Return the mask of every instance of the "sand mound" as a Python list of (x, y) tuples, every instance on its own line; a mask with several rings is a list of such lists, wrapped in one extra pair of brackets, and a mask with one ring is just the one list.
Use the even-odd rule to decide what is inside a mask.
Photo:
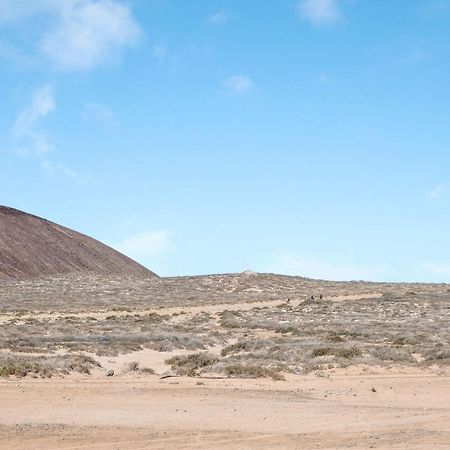
[(140, 276), (147, 277), (156, 275), (131, 259), (96, 240), (72, 230), (35, 216), (8, 207), (0, 206), (0, 277), (17, 278), (25, 278), (47, 276), (72, 273), (89, 273), (109, 275), (118, 274), (128, 276)]

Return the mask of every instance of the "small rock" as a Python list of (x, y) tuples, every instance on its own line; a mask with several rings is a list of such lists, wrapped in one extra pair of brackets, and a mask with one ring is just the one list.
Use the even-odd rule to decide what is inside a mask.
[(114, 370), (109, 370), (106, 372), (106, 376), (108, 377), (110, 377), (114, 376)]

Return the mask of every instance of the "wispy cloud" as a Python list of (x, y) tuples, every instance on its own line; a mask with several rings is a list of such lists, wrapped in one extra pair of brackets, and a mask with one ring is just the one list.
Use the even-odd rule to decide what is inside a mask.
[(131, 235), (111, 245), (114, 248), (141, 263), (151, 268), (156, 259), (169, 252), (173, 251), (175, 247), (170, 238), (169, 232), (164, 230), (146, 230)]
[(301, 0), (298, 4), (298, 11), (301, 18), (309, 22), (313, 25), (317, 26), (330, 25), (336, 23), (342, 19), (342, 16), (338, 6), (338, 0)]
[(19, 115), (15, 122), (12, 132), (13, 137), (18, 144), (18, 148), (15, 148), (15, 152), (25, 156), (30, 154), (35, 155), (42, 155), (51, 151), (53, 147), (49, 139), (47, 131), (42, 126), (42, 120), (46, 117), (55, 109), (56, 105), (54, 97), (52, 84), (47, 84), (35, 90), (30, 103)]
[(89, 71), (98, 66), (118, 58), (123, 49), (136, 43), (142, 32), (129, 7), (125, 4), (117, 0), (38, 0), (34, 2), (27, 0), (0, 0), (0, 24), (14, 25), (24, 19), (32, 18), (38, 14), (43, 16), (42, 34), (37, 37), (37, 43), (35, 47), (38, 53), (55, 68), (62, 71)]
[(251, 78), (245, 75), (233, 75), (222, 82), (222, 86), (236, 94), (243, 95), (248, 93), (252, 91), (255, 87), (253, 82)]
[(11, 131), (11, 135), (13, 144), (13, 152), (20, 157), (35, 159), (41, 168), (49, 175), (60, 175), (76, 183), (85, 183), (91, 178), (72, 169), (63, 163), (53, 161), (49, 156), (54, 153), (55, 148), (51, 141), (50, 135), (44, 125), (45, 118), (56, 109), (56, 104), (53, 87), (50, 83), (37, 88), (32, 94), (31, 100), (18, 116)]
[(449, 188), (447, 184), (441, 183), (442, 184), (438, 184), (432, 188), (429, 192), (427, 192), (425, 196), (427, 200), (432, 201), (436, 201), (443, 198), (447, 196), (449, 192)]
[(266, 271), (278, 273), (303, 276), (317, 279), (338, 280), (359, 280), (382, 281), (387, 278), (387, 269), (384, 267), (365, 267), (353, 264), (330, 261), (325, 261), (317, 259), (305, 257), (285, 252), (281, 252), (273, 257), (271, 264), (267, 267)]
[(153, 46), (152, 51), (152, 53), (155, 58), (160, 61), (164, 60), (166, 57), (168, 52), (167, 49), (166, 45), (162, 43), (157, 43)]
[(213, 14), (208, 17), (208, 22), (212, 24), (218, 25), (223, 24), (229, 21), (231, 14), (226, 11), (222, 10)]
[(112, 128), (116, 127), (119, 123), (115, 113), (111, 109), (104, 105), (99, 103), (88, 103), (85, 107), (82, 113), (82, 119), (86, 121), (90, 121), (99, 123), (103, 126), (107, 128)]
[(15, 21), (19, 19), (42, 11), (48, 11), (51, 7), (51, 1), (47, 0), (38, 0), (34, 1), (26, 0), (0, 0), (0, 24), (5, 23), (9, 23)]
[(40, 160), (40, 167), (50, 176), (61, 176), (68, 179), (77, 184), (84, 184), (90, 181), (92, 177), (88, 175), (84, 174), (72, 169), (65, 164), (57, 162), (52, 161), (47, 159)]

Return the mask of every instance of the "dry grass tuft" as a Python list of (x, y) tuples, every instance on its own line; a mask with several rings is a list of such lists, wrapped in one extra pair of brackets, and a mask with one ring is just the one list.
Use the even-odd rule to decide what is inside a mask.
[(167, 360), (166, 359), (166, 364), (170, 365), (172, 369), (179, 375), (194, 376), (199, 376), (199, 370), (209, 367), (213, 365), (219, 361), (219, 358), (214, 355), (207, 353), (195, 353), (188, 355), (183, 355), (175, 356)]
[(280, 369), (272, 368), (268, 368), (256, 365), (232, 364), (233, 365), (228, 365), (223, 368), (224, 373), (229, 377), (236, 378), (271, 378), (274, 380), (285, 380), (284, 376), (280, 373), (281, 371)]
[(72, 372), (77, 372), (86, 374), (90, 374), (90, 370), (96, 367), (101, 367), (100, 364), (90, 357), (82, 354), (76, 355), (52, 356), (30, 356), (6, 354), (0, 354), (0, 376), (3, 377), (13, 376), (18, 377), (32, 376), (37, 377), (50, 377), (53, 375), (66, 375)]

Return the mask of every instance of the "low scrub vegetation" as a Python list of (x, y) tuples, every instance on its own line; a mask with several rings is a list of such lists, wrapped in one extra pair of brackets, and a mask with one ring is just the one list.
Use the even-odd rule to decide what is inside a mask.
[(89, 374), (92, 369), (101, 365), (92, 358), (84, 355), (44, 356), (30, 356), (6, 354), (0, 354), (0, 376), (3, 377), (13, 376), (18, 377), (32, 376), (37, 377), (50, 377), (54, 375), (66, 375), (72, 372), (77, 372), (85, 374)]
[(268, 368), (256, 365), (248, 364), (230, 364), (232, 365), (227, 365), (223, 368), (223, 372), (229, 377), (236, 378), (271, 378), (274, 380), (283, 380), (285, 379), (281, 372), (281, 369), (272, 368)]
[[(166, 362), (176, 374), (194, 376), (211, 373), (232, 377), (276, 377), (285, 373), (297, 374), (357, 365), (450, 366), (450, 290), (446, 285), (373, 285), (365, 283), (331, 283), (270, 275), (262, 276), (255, 288), (258, 275), (226, 275), (178, 280), (155, 279), (148, 285), (122, 280), (112, 280), (106, 298), (112, 292), (131, 300), (126, 304), (115, 304), (113, 309), (100, 313), (82, 301), (75, 304), (78, 311), (83, 304), (89, 312), (39, 315), (19, 311), (0, 326), (0, 349), (15, 355), (13, 362), (2, 359), (1, 374), (46, 376), (53, 373), (85, 372), (92, 369), (94, 362), (76, 360), (80, 352), (110, 357), (147, 349), (163, 352), (191, 353), (169, 358)], [(230, 305), (213, 312), (191, 312), (188, 305), (243, 303), (252, 300), (275, 300), (280, 300), (276, 305), (239, 308)], [(165, 314), (147, 311), (149, 299), (142, 293), (156, 289), (162, 298), (160, 306), (182, 305), (184, 310)], [(19, 285), (4, 284), (3, 288), (22, 293), (19, 298), (26, 299), (35, 292), (36, 284), (25, 282)], [(335, 295), (353, 294), (373, 289), (386, 294), (381, 297), (354, 299), (326, 299)], [(140, 373), (147, 371), (136, 358), (124, 371)], [(324, 297), (306, 300), (305, 291), (314, 289)], [(92, 302), (98, 309), (106, 301), (100, 293)], [(40, 290), (55, 289), (55, 285), (41, 280)], [(73, 293), (82, 287), (70, 284)], [(60, 360), (61, 350), (67, 352), (67, 356)], [(21, 308), (29, 307), (28, 300), (21, 304)], [(135, 303), (145, 309), (134, 309)]]
[(176, 356), (166, 360), (166, 364), (170, 365), (172, 369), (175, 373), (179, 375), (194, 376), (199, 376), (200, 370), (212, 366), (219, 361), (219, 358), (214, 355), (207, 353), (195, 353), (195, 354)]
[(153, 369), (146, 367), (142, 367), (139, 361), (132, 361), (127, 364), (125, 372), (130, 372), (143, 374), (152, 375), (156, 373)]

